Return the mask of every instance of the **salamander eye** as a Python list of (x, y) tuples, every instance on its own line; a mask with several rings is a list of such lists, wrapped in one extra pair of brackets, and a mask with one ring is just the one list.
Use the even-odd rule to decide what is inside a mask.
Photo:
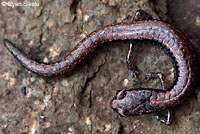
[(117, 99), (121, 100), (122, 99), (126, 96), (126, 92), (127, 93), (125, 89), (121, 90), (117, 95)]

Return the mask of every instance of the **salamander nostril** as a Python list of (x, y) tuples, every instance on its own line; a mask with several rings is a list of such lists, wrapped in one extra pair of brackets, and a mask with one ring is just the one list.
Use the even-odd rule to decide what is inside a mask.
[(129, 114), (129, 112), (126, 108), (124, 111), (124, 115), (128, 116)]
[(119, 105), (117, 101), (116, 100), (112, 100), (110, 103), (111, 108), (115, 109), (119, 108)]

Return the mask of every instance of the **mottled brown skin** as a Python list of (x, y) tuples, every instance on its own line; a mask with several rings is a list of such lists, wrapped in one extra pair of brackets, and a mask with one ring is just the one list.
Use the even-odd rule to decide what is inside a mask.
[(111, 107), (121, 115), (124, 116), (148, 113), (161, 110), (170, 107), (174, 106), (178, 104), (184, 100), (188, 96), (191, 91), (195, 81), (196, 77), (195, 56), (190, 43), (181, 33), (172, 26), (161, 21), (155, 20), (145, 20), (141, 21), (137, 21), (132, 23), (125, 23), (113, 25), (106, 26), (103, 28), (92, 33), (80, 42), (68, 56), (59, 62), (52, 64), (41, 64), (28, 58), (16, 48), (15, 48), (11, 42), (5, 39), (4, 42), (5, 45), (8, 49), (19, 61), (24, 66), (30, 70), (40, 75), (47, 76), (59, 75), (72, 70), (84, 60), (87, 55), (93, 51), (97, 46), (101, 46), (105, 42), (116, 40), (122, 40), (141, 39), (154, 40), (160, 42), (166, 49), (169, 53), (169, 55), (173, 57), (177, 67), (176, 69), (177, 73), (177, 80), (173, 87), (168, 91), (164, 92), (153, 89), (133, 89), (120, 91), (117, 95), (111, 102)]

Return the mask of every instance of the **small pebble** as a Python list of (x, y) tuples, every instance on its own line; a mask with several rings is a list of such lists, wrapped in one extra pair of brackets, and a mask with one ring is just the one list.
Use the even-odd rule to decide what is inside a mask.
[(26, 96), (27, 95), (27, 91), (26, 86), (23, 86), (21, 89), (21, 93)]

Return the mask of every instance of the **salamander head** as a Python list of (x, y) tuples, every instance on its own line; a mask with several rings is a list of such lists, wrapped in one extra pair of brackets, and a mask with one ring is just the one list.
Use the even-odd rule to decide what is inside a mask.
[(125, 90), (127, 89), (123, 89), (119, 91), (118, 91), (116, 95), (112, 100), (110, 104), (112, 109), (118, 113), (120, 114), (118, 115), (125, 117), (131, 115), (141, 115), (141, 114), (150, 112), (149, 106), (150, 100), (150, 99), (152, 92), (151, 90), (133, 89)]

